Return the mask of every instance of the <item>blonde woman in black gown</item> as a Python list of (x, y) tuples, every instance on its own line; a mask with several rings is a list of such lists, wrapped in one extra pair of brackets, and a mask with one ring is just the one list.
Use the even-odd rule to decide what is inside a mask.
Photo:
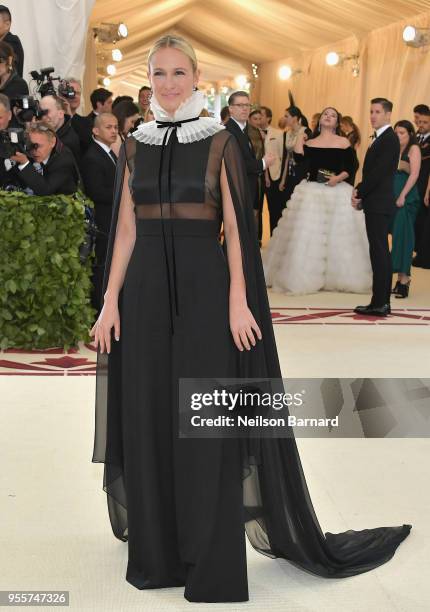
[[(324, 535), (314, 512), (294, 439), (254, 439), (252, 445), (238, 439), (191, 439), (178, 437), (178, 378), (267, 376), (281, 378), (251, 206), (247, 196), (246, 175), (236, 141), (216, 120), (199, 116), (206, 99), (196, 89), (199, 74), (193, 49), (182, 38), (167, 36), (156, 42), (147, 60), (153, 95), (151, 106), (156, 120), (143, 124), (127, 139), (118, 162), (117, 181), (104, 283), (104, 307), (91, 332), (99, 349), (98, 354), (94, 462), (104, 462), (104, 482), (111, 524), (115, 536), (128, 544), (127, 580), (138, 589), (185, 586), (184, 598), (196, 602), (231, 602), (248, 600), (245, 530), (253, 546), (264, 555), (283, 558), (322, 577), (345, 577), (371, 570), (391, 558), (400, 542), (409, 534), (410, 525)], [(218, 241), (221, 221), (224, 225), (226, 256)]]

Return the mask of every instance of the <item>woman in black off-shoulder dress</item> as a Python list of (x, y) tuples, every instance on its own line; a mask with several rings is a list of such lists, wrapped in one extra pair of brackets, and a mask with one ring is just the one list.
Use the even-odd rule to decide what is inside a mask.
[[(149, 71), (154, 94), (151, 104), (156, 120), (142, 125), (127, 140), (120, 157), (105, 277), (105, 300), (103, 310), (92, 331), (100, 350), (98, 354), (95, 440), (93, 462), (104, 462), (104, 483), (112, 529), (117, 538), (128, 543), (127, 581), (139, 589), (185, 586), (184, 596), (191, 602), (231, 602), (248, 600), (245, 531), (254, 548), (267, 556), (284, 558), (306, 570), (323, 577), (344, 577), (368, 571), (389, 560), (409, 532), (410, 525), (324, 535), (312, 506), (294, 439), (194, 439), (178, 437), (178, 380), (182, 377), (281, 377), (244, 167), (234, 138), (215, 119), (198, 117), (206, 101), (201, 92), (192, 90), (198, 76), (194, 51), (183, 39), (167, 36), (157, 42), (149, 57)], [(217, 238), (223, 221), (227, 247), (223, 251)], [(119, 339), (111, 338), (111, 328)]]

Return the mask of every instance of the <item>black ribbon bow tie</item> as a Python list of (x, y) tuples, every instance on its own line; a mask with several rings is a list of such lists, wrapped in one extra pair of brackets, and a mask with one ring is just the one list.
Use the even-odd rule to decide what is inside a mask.
[(181, 127), (183, 123), (193, 122), (194, 121), (199, 120), (199, 117), (195, 117), (193, 118), (187, 119), (179, 121), (174, 122), (166, 121), (162, 121), (156, 120), (157, 128), (159, 128), (169, 127), (176, 128)]
[(369, 137), (372, 139), (376, 139), (377, 137), (377, 133), (375, 130), (374, 133)]
[[(173, 151), (176, 139), (172, 137), (172, 145), (168, 149), (167, 153), (168, 157), (167, 162), (167, 178), (169, 214), (171, 253), (171, 259), (172, 269), (171, 269), (168, 245), (166, 239), (165, 224), (163, 215), (162, 192), (162, 178), (163, 162), (166, 145), (169, 134), (169, 129), (167, 129), (164, 135), (161, 147), (160, 154), (158, 176), (158, 184), (161, 224), (163, 240), (163, 247), (167, 278), (169, 302), (170, 321), (171, 333), (174, 333), (174, 310), (177, 316), (179, 313), (177, 283), (175, 243), (173, 228), (171, 223), (172, 219), (172, 212), (171, 207), (172, 203), (171, 190), (171, 180), (172, 174), (171, 170)], [(156, 120), (157, 128), (173, 128), (173, 134), (175, 134), (177, 128), (181, 127), (182, 124), (199, 120), (199, 116), (175, 122), (169, 121), (162, 121)]]

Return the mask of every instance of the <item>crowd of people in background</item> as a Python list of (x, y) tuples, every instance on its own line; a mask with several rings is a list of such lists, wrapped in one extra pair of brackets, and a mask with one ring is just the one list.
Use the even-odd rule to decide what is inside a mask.
[[(102, 87), (95, 89), (90, 96), (92, 111), (87, 115), (81, 115), (82, 82), (72, 76), (65, 79), (75, 94), (66, 98), (52, 92), (41, 98), (39, 115), (26, 125), (26, 149), (0, 160), (0, 188), (5, 189), (18, 189), (34, 195), (72, 194), (80, 187), (95, 203), (95, 219), (98, 229), (93, 281), (94, 285), (93, 305), (99, 312), (101, 304), (100, 295), (109, 228), (116, 166), (121, 145), (140, 123), (154, 120), (150, 106), (151, 88), (145, 85), (139, 90), (137, 100), (125, 95), (114, 97), (112, 92)], [(251, 204), (254, 210), (260, 246), (263, 234), (263, 204), (266, 197), (269, 214), (270, 236), (276, 232), (294, 194), (303, 193), (303, 181), (310, 178), (309, 151), (318, 151), (311, 141), (346, 151), (338, 173), (327, 177), (326, 183), (330, 187), (347, 184), (354, 187), (359, 165), (357, 152), (362, 142), (360, 130), (351, 116), (341, 114), (335, 109), (322, 109), (312, 116), (310, 123), (297, 105), (291, 102), (274, 127), (272, 110), (267, 106), (251, 103), (248, 91), (235, 91), (230, 95), (227, 105), (221, 110), (220, 120), (237, 139), (246, 170)], [(397, 297), (408, 297), (412, 265), (430, 268), (430, 220), (429, 209), (430, 187), (430, 108), (424, 103), (413, 108), (414, 124), (406, 119), (397, 122), (395, 128), (400, 144), (400, 158), (394, 186), (397, 210), (391, 229), (393, 270), (399, 274), (393, 292)], [(28, 84), (23, 77), (24, 50), (18, 37), (10, 32), (12, 18), (8, 8), (0, 4), (0, 131), (18, 127), (11, 100), (29, 94)], [(326, 150), (316, 164), (324, 168), (332, 152)], [(357, 280), (356, 288), (362, 288), (367, 273), (361, 269), (362, 281)], [(330, 134), (339, 139), (331, 143)]]

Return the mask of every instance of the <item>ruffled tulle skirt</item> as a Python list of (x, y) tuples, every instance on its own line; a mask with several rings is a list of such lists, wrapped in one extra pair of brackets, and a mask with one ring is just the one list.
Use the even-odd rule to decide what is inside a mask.
[(324, 290), (357, 293), (368, 293), (373, 280), (363, 213), (353, 209), (351, 205), (352, 186), (343, 182), (334, 187), (329, 187), (323, 184), (304, 180), (296, 188), (267, 246), (262, 253), (266, 284), (275, 291), (303, 294), (312, 293)]

